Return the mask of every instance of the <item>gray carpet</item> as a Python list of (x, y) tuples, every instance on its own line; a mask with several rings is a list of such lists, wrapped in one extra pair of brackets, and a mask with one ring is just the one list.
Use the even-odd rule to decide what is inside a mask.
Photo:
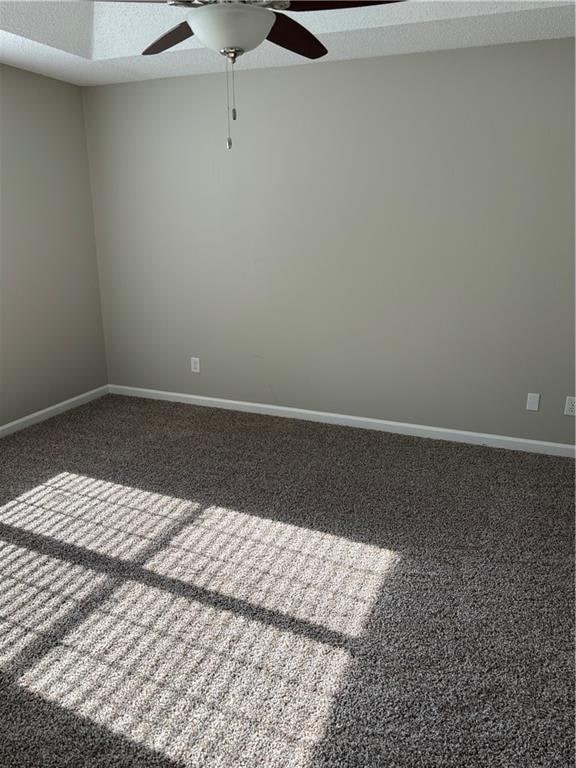
[(569, 766), (574, 746), (572, 672), (574, 464), (571, 460), (135, 399), (108, 397), (0, 441), (0, 765), (6, 768), (189, 768), (389, 768)]

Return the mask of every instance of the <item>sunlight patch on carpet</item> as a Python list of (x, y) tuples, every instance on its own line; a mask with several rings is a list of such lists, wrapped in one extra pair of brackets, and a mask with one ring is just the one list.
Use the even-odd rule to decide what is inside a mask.
[(226, 766), (306, 766), (314, 748), (323, 738), (336, 696), (385, 579), (399, 558), (395, 552), (314, 530), (252, 514), (166, 496), (64, 472), (0, 508), (0, 522), (13, 538), (0, 546), (0, 654), (5, 670), (16, 669), (19, 686), (186, 765), (197, 764), (209, 755), (212, 764)]

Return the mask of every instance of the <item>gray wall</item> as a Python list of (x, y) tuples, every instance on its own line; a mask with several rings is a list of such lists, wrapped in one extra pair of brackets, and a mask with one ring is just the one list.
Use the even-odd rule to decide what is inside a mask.
[(106, 383), (107, 378), (95, 252), (94, 234), (81, 93), (79, 88), (8, 67), (0, 68), (0, 425)]
[[(565, 395), (574, 393), (573, 220), (573, 41), (560, 40), (239, 73), (239, 120), (231, 153), (225, 150), (224, 82), (216, 75), (87, 89), (85, 102), (110, 381), (116, 383), (571, 443), (574, 421), (562, 415)], [(543, 394), (540, 413), (525, 412), (527, 391)], [(201, 375), (190, 374), (189, 355), (201, 356)]]

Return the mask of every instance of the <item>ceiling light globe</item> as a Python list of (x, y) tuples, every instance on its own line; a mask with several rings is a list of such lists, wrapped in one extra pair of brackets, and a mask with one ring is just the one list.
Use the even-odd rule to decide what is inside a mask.
[(192, 11), (187, 19), (195, 35), (205, 47), (220, 52), (226, 49), (239, 49), (244, 52), (254, 49), (265, 40), (275, 21), (275, 16), (273, 12), (261, 7), (237, 4), (217, 4), (203, 6)]

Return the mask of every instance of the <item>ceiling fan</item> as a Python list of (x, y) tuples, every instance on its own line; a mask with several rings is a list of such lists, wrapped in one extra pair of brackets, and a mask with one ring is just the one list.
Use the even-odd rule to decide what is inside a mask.
[(342, 9), (393, 3), (401, 0), (245, 0), (96, 0), (102, 2), (121, 2), (158, 3), (191, 9), (190, 19), (179, 24), (161, 36), (143, 51), (143, 55), (151, 55), (163, 52), (194, 35), (207, 47), (233, 59), (261, 44), (265, 39), (302, 56), (312, 59), (320, 58), (328, 52), (321, 42), (304, 27), (290, 17), (276, 11), (303, 12)]
[[(327, 53), (326, 47), (307, 29), (282, 11), (307, 12), (342, 9), (389, 4), (402, 0), (169, 0), (95, 0), (99, 2), (161, 3), (190, 9), (189, 18), (166, 32), (145, 49), (142, 54), (147, 56), (162, 53), (194, 35), (208, 48), (226, 56), (227, 92), (229, 101), (228, 74), (228, 65), (232, 64), (232, 91), (234, 95), (234, 64), (239, 56), (257, 47), (266, 40), (308, 59), (318, 59)], [(232, 110), (232, 120), (237, 118), (235, 104)], [(227, 146), (231, 149), (231, 139), (228, 135)]]

